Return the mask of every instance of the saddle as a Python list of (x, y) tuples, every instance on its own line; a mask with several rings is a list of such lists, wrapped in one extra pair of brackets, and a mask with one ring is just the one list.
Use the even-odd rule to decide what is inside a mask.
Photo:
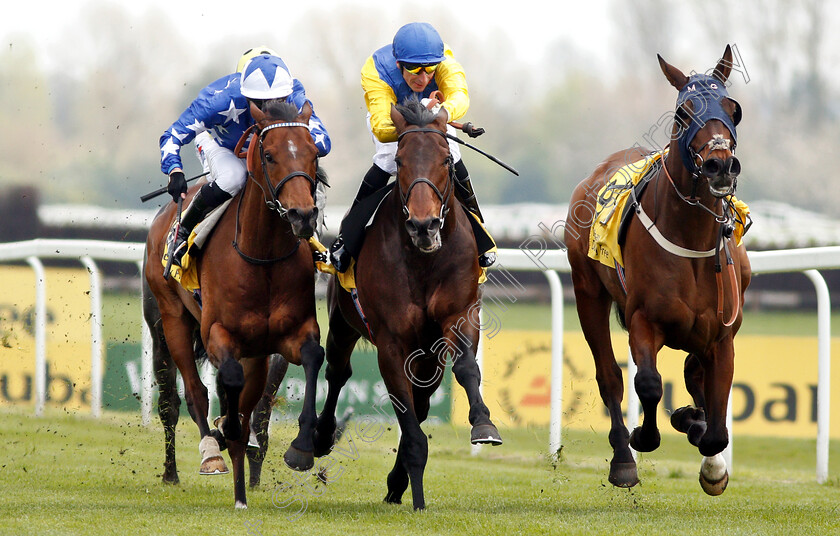
[(665, 153), (657, 152), (648, 155), (642, 159), (620, 168), (605, 184), (598, 192), (595, 213), (590, 230), (590, 236), (588, 256), (611, 268), (624, 267), (621, 251), (628, 227), (642, 194), (652, 178), (662, 165), (662, 159)]
[[(206, 242), (215, 226), (221, 218), (232, 199), (229, 199), (212, 211), (194, 228), (187, 241), (187, 250), (182, 258), (180, 267), (173, 263), (170, 268), (170, 276), (176, 280), (188, 291), (195, 291), (200, 288), (194, 262), (200, 253), (201, 249)], [(162, 263), (166, 268), (169, 253), (169, 240), (165, 242)]]

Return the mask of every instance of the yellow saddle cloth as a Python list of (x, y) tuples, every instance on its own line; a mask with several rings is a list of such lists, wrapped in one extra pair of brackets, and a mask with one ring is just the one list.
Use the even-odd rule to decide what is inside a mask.
[[(180, 267), (173, 263), (170, 268), (170, 276), (181, 284), (187, 291), (194, 291), (200, 288), (197, 272), (195, 268), (196, 264), (191, 256), (189, 252), (192, 247), (196, 237), (194, 230), (189, 237), (187, 243), (187, 250), (182, 258)], [(164, 246), (164, 252), (161, 260), (165, 270), (169, 255), (169, 240), (167, 240)]]
[[(590, 231), (588, 256), (611, 268), (616, 268), (617, 265), (624, 266), (621, 250), (618, 241), (621, 219), (623, 213), (632, 189), (651, 168), (667, 154), (667, 150), (650, 154), (644, 158), (620, 168), (605, 184), (598, 192), (596, 207)], [(737, 214), (733, 236), (737, 245), (741, 245), (749, 212), (747, 204), (732, 196), (732, 202)]]
[[(332, 264), (326, 263), (319, 261), (315, 262), (316, 267), (320, 272), (336, 275), (341, 286), (348, 292), (356, 288), (355, 277), (354, 273), (355, 267), (355, 259), (351, 259), (349, 268), (343, 273), (338, 272)], [(329, 250), (314, 237), (309, 240), (310, 246), (313, 251), (323, 253)], [(480, 267), (478, 283), (483, 284), (487, 278), (487, 268)], [(464, 211), (476, 221), (482, 230), (490, 236), (483, 224), (478, 217), (469, 211)], [(495, 246), (490, 251), (496, 253), (497, 249)]]

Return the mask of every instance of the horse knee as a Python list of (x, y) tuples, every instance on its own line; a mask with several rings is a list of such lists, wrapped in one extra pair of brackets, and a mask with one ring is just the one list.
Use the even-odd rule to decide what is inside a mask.
[(227, 359), (222, 362), (219, 368), (219, 382), (226, 390), (231, 389), (242, 389), (245, 383), (244, 372), (240, 363), (234, 359)]
[(635, 388), (640, 400), (643, 404), (648, 403), (657, 403), (661, 400), (663, 393), (661, 375), (653, 369), (641, 369), (637, 373), (634, 380)]
[(309, 339), (301, 345), (301, 361), (304, 368), (313, 367), (317, 370), (320, 370), (325, 357), (325, 352), (322, 346), (316, 341)]

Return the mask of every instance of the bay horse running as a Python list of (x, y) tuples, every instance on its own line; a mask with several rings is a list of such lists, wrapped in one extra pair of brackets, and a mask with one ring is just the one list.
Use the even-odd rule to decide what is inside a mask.
[(284, 455), (286, 464), (301, 471), (314, 466), (315, 384), (324, 356), (316, 314), (314, 288), (315, 279), (312, 254), (306, 240), (314, 234), (318, 213), (314, 203), (318, 152), (307, 127), (313, 109), (306, 103), (300, 114), (294, 105), (280, 101), (265, 101), (262, 111), (252, 103), (250, 110), (256, 126), (247, 155), (248, 179), (218, 222), (195, 261), (201, 292), (201, 304), (172, 278), (164, 279), (158, 259), (162, 259), (164, 242), (175, 215), (175, 204), (168, 205), (153, 221), (146, 245), (145, 277), (158, 306), (167, 349), (184, 380), (188, 409), (200, 432), (201, 474), (228, 472), (209, 426), (207, 390), (199, 378), (194, 352), (194, 333), (197, 328), (210, 362), (218, 368), (219, 384), (227, 400), (228, 411), (220, 428), (226, 440), (233, 468), (235, 507), (246, 508), (244, 455), (251, 415), (265, 388), (269, 355), (278, 353), (291, 363), (304, 366), (306, 387), (298, 434)]
[[(663, 393), (661, 377), (657, 370), (657, 353), (664, 346), (688, 352), (684, 365), (684, 381), (694, 404), (674, 411), (670, 421), (704, 457), (700, 473), (701, 486), (709, 495), (720, 495), (728, 484), (728, 471), (722, 453), (729, 441), (725, 419), (734, 370), (734, 338), (741, 324), (744, 294), (752, 275), (744, 246), (729, 238), (736, 226), (744, 230), (745, 221), (732, 206), (740, 165), (734, 153), (741, 108), (724, 89), (733, 64), (729, 45), (711, 75), (694, 73), (690, 78), (658, 56), (660, 67), (666, 78), (679, 92), (673, 128), (661, 166), (655, 167), (647, 187), (634, 209), (622, 248), (623, 270), (611, 268), (588, 256), (593, 209), (600, 189), (615, 170), (653, 154), (637, 146), (611, 155), (575, 188), (571, 198), (565, 233), (577, 309), (583, 333), (593, 355), (601, 398), (609, 411), (611, 422), (609, 440), (614, 454), (610, 464), (609, 481), (617, 487), (631, 487), (638, 483), (637, 469), (630, 447), (639, 452), (654, 451), (660, 444), (656, 410)], [(643, 411), (643, 423), (628, 434), (622, 415), (623, 380), (610, 341), (609, 314), (614, 303), (623, 326), (628, 330), (630, 350), (638, 369), (634, 383)]]
[[(383, 200), (369, 229), (354, 269), (358, 302), (331, 277), (327, 292), (329, 324), (326, 347), (328, 393), (316, 430), (316, 456), (327, 455), (334, 444), (336, 403), (341, 389), (351, 375), (350, 356), (360, 336), (368, 339), (377, 347), (379, 368), (402, 432), (393, 469), (388, 476), (386, 502), (399, 504), (410, 482), (414, 510), (425, 509), (423, 475), (428, 456), (428, 440), (420, 425), (428, 416), (431, 396), (441, 383), (444, 366), (451, 362), (455, 378), (467, 392), (472, 443), (501, 444), (502, 440), (479, 391), (480, 373), (475, 357), (479, 334), (479, 270), (475, 240), (467, 213), (453, 197), (454, 165), (446, 137), (447, 111), (433, 112), (414, 100), (392, 107), (391, 116), (398, 134), (396, 184)], [(363, 310), (364, 321), (357, 311), (356, 304)]]

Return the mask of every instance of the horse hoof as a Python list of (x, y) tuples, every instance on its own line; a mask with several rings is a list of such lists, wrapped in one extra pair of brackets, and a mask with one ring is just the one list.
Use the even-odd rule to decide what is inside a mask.
[(495, 446), (501, 445), (503, 441), (496, 427), (491, 423), (489, 424), (483, 424), (472, 427), (471, 434), (471, 444), (475, 445), (478, 444), (489, 444)]
[(389, 492), (382, 501), (389, 504), (402, 504), (401, 497), (401, 495), (398, 496)]
[(213, 456), (203, 461), (200, 467), (199, 474), (202, 475), (211, 475), (228, 474), (229, 470), (226, 465), (223, 458), (220, 456)]
[(312, 452), (304, 452), (292, 446), (290, 446), (284, 455), (284, 462), (290, 469), (301, 472), (307, 471), (314, 466), (314, 456)]
[(246, 503), (239, 501), (235, 501), (235, 509), (246, 509), (248, 508)]
[(336, 434), (335, 432), (323, 434), (316, 428), (313, 438), (314, 446), (314, 456), (319, 458), (330, 454), (336, 442)]
[(705, 493), (711, 496), (719, 496), (724, 492), (728, 484), (729, 477), (725, 462), (721, 454), (710, 457), (704, 457), (699, 476), (699, 480), (701, 487)]
[(637, 468), (635, 462), (615, 462), (610, 464), (609, 482), (616, 487), (629, 488), (634, 486), (639, 483)]
[(655, 450), (659, 447), (661, 439), (658, 430), (652, 439), (643, 439), (643, 434), (640, 427), (636, 427), (629, 436), (629, 445), (637, 452), (651, 452)]

